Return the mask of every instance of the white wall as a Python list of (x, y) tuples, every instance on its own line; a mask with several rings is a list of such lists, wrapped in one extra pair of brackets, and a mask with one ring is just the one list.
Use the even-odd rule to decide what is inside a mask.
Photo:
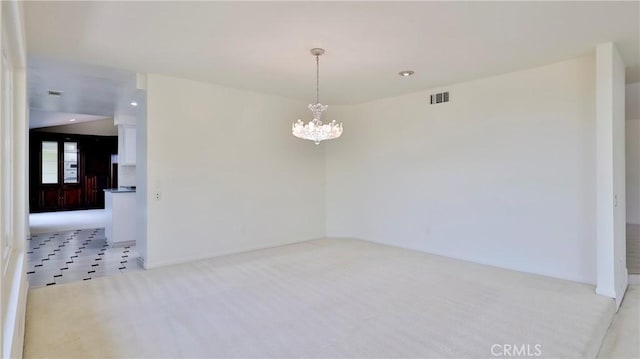
[(627, 223), (632, 224), (627, 226), (626, 240), (627, 262), (627, 268), (629, 273), (637, 274), (640, 273), (640, 82), (626, 85), (625, 116), (626, 114), (626, 138), (625, 142), (626, 150), (626, 219)]
[[(172, 77), (150, 74), (147, 76), (146, 165), (146, 174), (147, 218), (147, 236), (145, 265), (149, 267), (323, 237), (325, 221), (324, 190), (324, 145), (317, 146), (310, 142), (297, 139), (290, 134), (291, 123), (301, 116), (309, 117), (307, 103)], [(160, 193), (161, 200), (155, 200), (156, 191)]]
[(135, 166), (127, 165), (129, 166), (125, 166), (118, 164), (118, 186), (136, 186), (138, 182), (136, 176), (137, 171)]
[[(136, 195), (136, 249), (143, 261), (147, 258), (147, 229), (148, 225), (147, 218), (147, 210), (149, 203), (147, 194), (149, 186), (147, 184), (147, 114), (146, 110), (147, 106), (146, 83), (146, 75), (145, 82), (136, 99), (138, 103), (136, 127), (136, 184), (137, 188)], [(141, 263), (146, 267), (148, 267), (147, 263)]]
[[(507, 268), (589, 283), (596, 282), (595, 255), (595, 170), (594, 57), (585, 57), (551, 65), (350, 107), (332, 108), (332, 119), (344, 122), (344, 136), (327, 146), (327, 235), (333, 237), (354, 237)], [(450, 103), (429, 105), (428, 93), (450, 90)]]
[(597, 171), (597, 211), (596, 215), (597, 231), (597, 293), (615, 298), (619, 307), (627, 286), (626, 251), (625, 141), (625, 66), (614, 44), (604, 43), (596, 46), (596, 149)]
[(627, 223), (640, 224), (640, 82), (626, 85), (626, 139), (625, 143), (626, 147), (626, 209)]

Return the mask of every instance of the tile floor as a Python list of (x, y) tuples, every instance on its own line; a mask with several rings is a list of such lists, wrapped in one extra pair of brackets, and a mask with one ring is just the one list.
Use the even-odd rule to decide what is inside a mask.
[(103, 228), (93, 229), (74, 230), (34, 235), (28, 240), (28, 248), (26, 256), (27, 264), (27, 278), (31, 288), (65, 283), (84, 280), (89, 280), (93, 278), (142, 269), (137, 260), (138, 256), (134, 246), (111, 248), (107, 243)]

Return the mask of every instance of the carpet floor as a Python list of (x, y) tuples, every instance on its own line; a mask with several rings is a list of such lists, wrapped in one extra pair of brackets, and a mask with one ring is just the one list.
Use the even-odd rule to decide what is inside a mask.
[(630, 285), (627, 290), (623, 302), (608, 331), (600, 351), (599, 358), (608, 359), (636, 359), (640, 358), (640, 286), (636, 285)]
[(271, 358), (278, 357), (410, 357), (485, 358), (504, 353), (505, 345), (516, 346), (548, 358), (587, 358), (596, 356), (615, 311), (613, 300), (595, 294), (593, 286), (511, 271), (362, 241), (341, 239), (322, 239), (161, 268), (30, 290), (28, 301), (24, 354), (26, 358), (43, 357), (55, 358), (130, 357), (162, 358), (171, 357)]

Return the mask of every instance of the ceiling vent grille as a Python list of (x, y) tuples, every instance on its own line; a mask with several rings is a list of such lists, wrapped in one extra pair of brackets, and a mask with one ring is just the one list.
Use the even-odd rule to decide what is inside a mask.
[(48, 95), (53, 96), (62, 96), (63, 93), (59, 91), (48, 90)]
[(430, 104), (437, 104), (447, 102), (449, 102), (449, 93), (448, 91), (446, 92), (438, 93), (430, 95)]

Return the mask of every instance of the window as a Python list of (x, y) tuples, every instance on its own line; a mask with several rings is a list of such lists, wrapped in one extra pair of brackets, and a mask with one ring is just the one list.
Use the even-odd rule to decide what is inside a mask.
[(77, 142), (64, 142), (64, 183), (78, 183), (78, 146)]
[(58, 143), (55, 141), (42, 141), (42, 162), (41, 166), (42, 180), (42, 184), (58, 184)]

